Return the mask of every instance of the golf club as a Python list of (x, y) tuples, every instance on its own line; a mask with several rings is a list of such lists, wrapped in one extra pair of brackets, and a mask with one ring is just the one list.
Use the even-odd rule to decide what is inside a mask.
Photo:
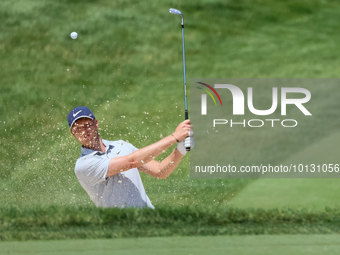
[[(169, 12), (173, 14), (180, 15), (181, 15), (181, 19), (182, 33), (182, 38), (183, 56), (183, 61), (184, 79), (184, 88), (185, 106), (185, 119), (187, 119), (189, 118), (188, 113), (187, 97), (186, 92), (186, 79), (185, 62), (185, 57), (184, 40), (184, 20), (183, 15), (179, 10), (172, 8), (168, 10), (170, 11)], [(189, 151), (190, 151), (190, 147), (186, 147), (186, 150)]]

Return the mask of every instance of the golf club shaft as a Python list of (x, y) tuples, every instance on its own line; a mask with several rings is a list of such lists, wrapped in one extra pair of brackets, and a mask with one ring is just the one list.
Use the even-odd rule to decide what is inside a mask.
[(183, 53), (183, 62), (184, 78), (184, 89), (185, 105), (185, 119), (188, 119), (189, 118), (188, 113), (187, 94), (186, 96), (186, 77), (185, 60), (185, 55), (184, 38), (184, 25), (182, 25), (182, 37)]
[[(173, 14), (180, 15), (181, 15), (182, 36), (183, 57), (183, 61), (184, 79), (184, 88), (185, 106), (185, 120), (189, 118), (188, 109), (187, 97), (186, 90), (186, 78), (185, 61), (185, 55), (184, 38), (184, 19), (183, 15), (179, 10), (172, 8), (168, 10), (170, 11), (169, 12)], [(186, 147), (186, 151), (190, 151), (190, 147)]]
[[(187, 97), (186, 90), (186, 77), (185, 60), (185, 55), (184, 38), (184, 20), (182, 15), (182, 37), (183, 55), (183, 61), (184, 79), (184, 88), (185, 106), (185, 119), (187, 119), (189, 118), (188, 109)], [(190, 147), (186, 147), (186, 151), (190, 151)]]

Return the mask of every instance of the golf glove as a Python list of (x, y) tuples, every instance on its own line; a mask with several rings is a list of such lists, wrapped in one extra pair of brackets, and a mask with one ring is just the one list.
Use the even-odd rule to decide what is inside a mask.
[(186, 139), (178, 143), (177, 148), (179, 152), (183, 155), (186, 155), (187, 151), (186, 152), (186, 147), (190, 147), (191, 150), (195, 145), (194, 138), (192, 137), (187, 137)]

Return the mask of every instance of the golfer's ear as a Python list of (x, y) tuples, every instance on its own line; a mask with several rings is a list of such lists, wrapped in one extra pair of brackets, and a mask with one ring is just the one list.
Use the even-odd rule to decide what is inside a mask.
[(71, 134), (74, 136), (74, 128), (73, 125), (70, 129)]
[(99, 127), (98, 120), (96, 119), (94, 119), (97, 130)]

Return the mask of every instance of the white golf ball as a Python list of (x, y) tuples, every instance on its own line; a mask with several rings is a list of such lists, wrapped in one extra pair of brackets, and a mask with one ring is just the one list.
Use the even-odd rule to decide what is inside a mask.
[(72, 32), (70, 35), (72, 39), (77, 39), (78, 35), (77, 32)]

